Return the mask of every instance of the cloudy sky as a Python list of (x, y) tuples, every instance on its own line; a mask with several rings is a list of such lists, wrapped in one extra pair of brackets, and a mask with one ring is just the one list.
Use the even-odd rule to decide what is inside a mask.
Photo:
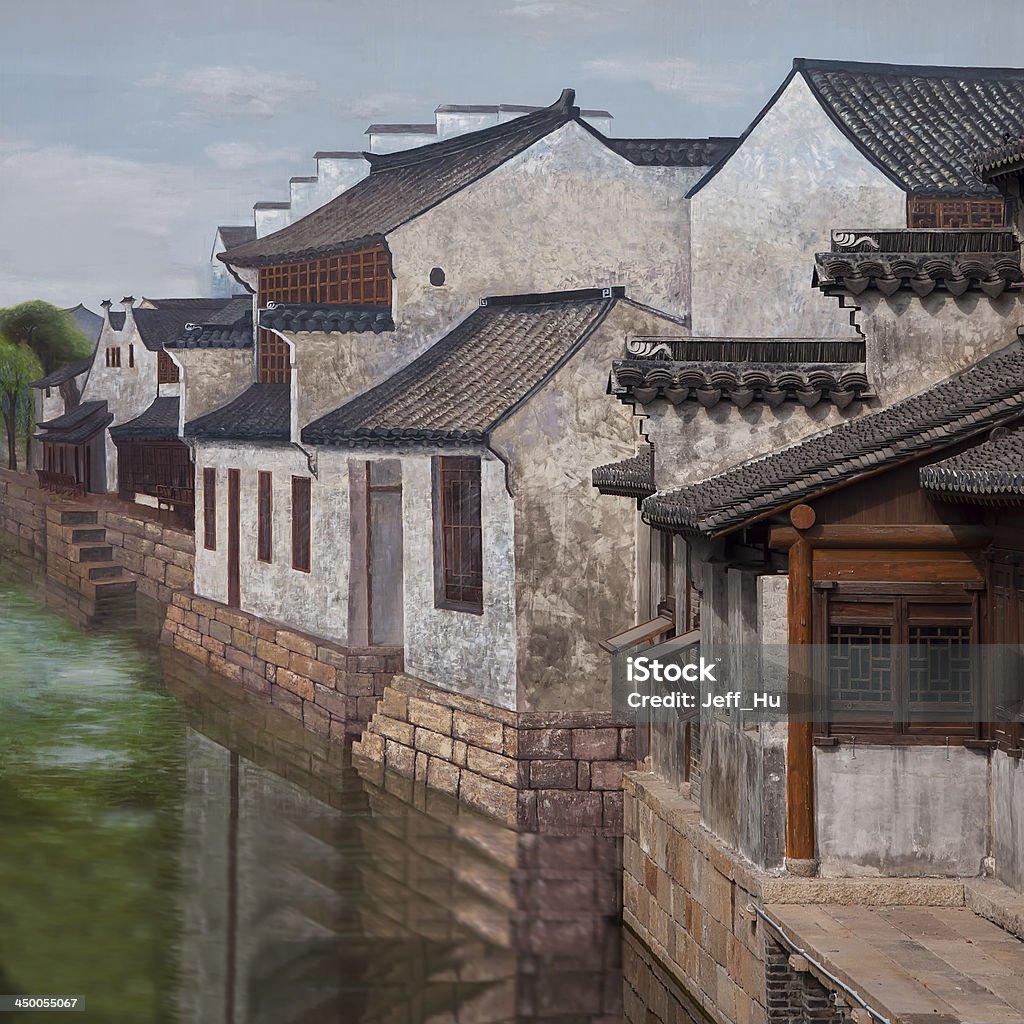
[(7, 0), (0, 82), (0, 305), (37, 297), (70, 306), (82, 300), (95, 309), (102, 297), (202, 295), (215, 225), (251, 222), (252, 202), (287, 198), (289, 176), (315, 173), (315, 150), (361, 149), (370, 121), (431, 121), (438, 102), (547, 104), (570, 85), (583, 106), (610, 109), (618, 136), (738, 135), (787, 73), (793, 56), (914, 63), (1024, 65), (1024, 2), (1010, 0), (861, 0), (855, 5), (808, 0), (228, 0)]

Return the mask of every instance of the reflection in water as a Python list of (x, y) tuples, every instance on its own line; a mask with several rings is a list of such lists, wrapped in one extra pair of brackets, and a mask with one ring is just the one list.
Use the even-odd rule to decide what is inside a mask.
[(106, 632), (80, 633), (47, 611), (29, 589), (0, 575), (0, 992), (70, 992), (85, 996), (88, 1010), (74, 1021), (246, 1024), (480, 1024), (537, 1021), (559, 1024), (621, 1024), (625, 1007), (629, 1020), (683, 1021), (682, 1016), (645, 1015), (638, 992), (654, 992), (642, 951), (626, 946), (627, 984), (623, 985), (620, 913), (621, 843), (603, 836), (555, 837), (516, 833), (398, 777), (348, 763), (347, 754), (302, 730), (299, 724), (153, 644), (151, 634), (125, 622)]

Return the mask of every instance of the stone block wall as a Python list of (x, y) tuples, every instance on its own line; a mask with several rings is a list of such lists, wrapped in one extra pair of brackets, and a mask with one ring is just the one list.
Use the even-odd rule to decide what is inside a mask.
[(174, 592), (161, 639), (237, 685), (264, 695), (311, 731), (344, 742), (360, 735), (391, 678), (402, 668), (402, 649), (394, 647), (347, 648), (187, 592)]
[(635, 762), (635, 728), (600, 712), (514, 712), (437, 688), (410, 676), (400, 675), (388, 686), (365, 734), (353, 749), (353, 753), (452, 796), (510, 825), (528, 830), (565, 834), (589, 830), (618, 836), (622, 828), (622, 776)]
[(138, 592), (163, 604), (170, 604), (175, 591), (191, 589), (193, 579), (194, 557), (194, 536), (191, 532), (134, 514), (131, 506), (126, 506), (124, 511), (101, 507), (97, 510), (99, 525), (106, 529), (106, 541), (113, 547), (113, 558), (136, 578)]
[(755, 873), (700, 826), (700, 810), (679, 791), (652, 774), (630, 772), (624, 779), (623, 917), (626, 924), (714, 1024), (764, 1024), (768, 1019), (765, 997), (765, 937), (755, 915), (746, 910), (751, 903), (761, 905), (759, 880)]
[(38, 488), (34, 477), (17, 474), (7, 470), (0, 470), (0, 531), (8, 535), (12, 544), (22, 554), (43, 562), (46, 555), (46, 520), (45, 515), (46, 499)]

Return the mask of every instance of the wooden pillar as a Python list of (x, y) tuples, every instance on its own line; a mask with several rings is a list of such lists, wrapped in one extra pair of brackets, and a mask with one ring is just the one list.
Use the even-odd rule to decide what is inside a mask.
[(789, 549), (788, 619), (790, 652), (789, 685), (790, 720), (788, 726), (787, 760), (786, 862), (788, 870), (795, 874), (810, 875), (817, 873), (814, 805), (812, 652), (812, 570), (813, 548), (809, 540), (800, 535)]

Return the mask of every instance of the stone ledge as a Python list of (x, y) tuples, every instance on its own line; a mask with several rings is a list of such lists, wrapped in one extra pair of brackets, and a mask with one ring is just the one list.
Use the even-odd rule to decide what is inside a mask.
[(964, 882), (965, 905), (977, 915), (986, 919), (1002, 928), (1019, 939), (1024, 940), (1024, 895), (995, 880), (983, 879), (972, 879)]

